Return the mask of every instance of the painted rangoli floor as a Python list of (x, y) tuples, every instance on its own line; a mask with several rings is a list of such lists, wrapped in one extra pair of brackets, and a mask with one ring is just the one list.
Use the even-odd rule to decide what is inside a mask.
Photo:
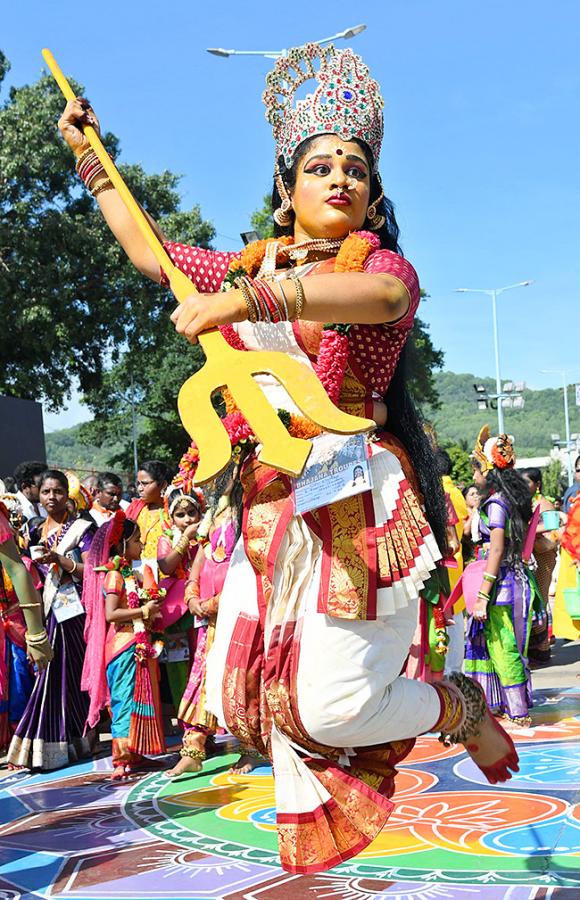
[(276, 848), (273, 783), (270, 770), (264, 767), (240, 778), (228, 774), (228, 765), (235, 757), (226, 743), (225, 754), (206, 762), (203, 774), (170, 782), (157, 773), (119, 786), (109, 781), (110, 759), (102, 759), (41, 776), (3, 770), (0, 774), (0, 900), (51, 898), (55, 900), (147, 900), (151, 898), (201, 900), (303, 900), (447, 900), (481, 898), (488, 900), (531, 900), (537, 898), (580, 899), (580, 691), (538, 691), (533, 727), (516, 733), (521, 762), (520, 774), (504, 786), (489, 786), (462, 750), (445, 748), (433, 737), (423, 737), (398, 774), (395, 809), (384, 832), (362, 855), (321, 876), (291, 876), (280, 870)]

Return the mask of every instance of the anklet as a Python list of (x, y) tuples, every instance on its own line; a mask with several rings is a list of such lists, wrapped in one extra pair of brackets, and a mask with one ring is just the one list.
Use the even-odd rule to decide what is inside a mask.
[(206, 759), (206, 754), (204, 750), (182, 748), (179, 752), (182, 757), (186, 757), (203, 761)]

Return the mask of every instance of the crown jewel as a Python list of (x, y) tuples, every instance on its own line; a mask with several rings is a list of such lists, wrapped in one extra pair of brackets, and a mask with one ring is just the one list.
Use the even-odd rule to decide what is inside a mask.
[[(291, 165), (296, 149), (302, 141), (315, 135), (327, 133), (335, 134), (346, 141), (357, 138), (367, 143), (373, 155), (374, 172), (377, 171), (383, 133), (383, 102), (378, 83), (370, 77), (369, 70), (360, 57), (348, 49), (338, 51), (332, 44), (325, 47), (310, 43), (290, 50), (287, 55), (278, 59), (272, 72), (268, 73), (263, 100), (266, 106), (266, 117), (272, 126), (276, 143), (276, 157), (282, 156), (288, 169)], [(293, 104), (295, 94), (304, 83), (312, 78), (319, 83), (315, 90)], [(320, 61), (319, 68), (315, 69), (316, 60)]]

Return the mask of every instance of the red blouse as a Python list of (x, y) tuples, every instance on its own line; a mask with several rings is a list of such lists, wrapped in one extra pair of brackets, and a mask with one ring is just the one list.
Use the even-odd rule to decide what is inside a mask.
[[(381, 396), (386, 392), (403, 348), (413, 324), (420, 297), (419, 281), (414, 268), (405, 258), (389, 250), (379, 249), (368, 256), (363, 271), (373, 274), (382, 273), (391, 275), (401, 281), (409, 293), (410, 303), (407, 313), (398, 322), (381, 324), (353, 324), (349, 331), (349, 347), (351, 358), (358, 370), (363, 373), (367, 390)], [(174, 264), (188, 276), (199, 292), (214, 293), (220, 290), (231, 260), (240, 256), (239, 252), (216, 251), (168, 241), (164, 246)], [(166, 274), (161, 272), (161, 284), (165, 286), (169, 284)]]

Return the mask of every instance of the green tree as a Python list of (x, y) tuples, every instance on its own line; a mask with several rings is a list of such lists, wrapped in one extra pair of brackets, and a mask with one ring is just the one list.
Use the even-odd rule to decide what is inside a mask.
[(176, 400), (179, 389), (189, 376), (200, 368), (204, 360), (204, 353), (199, 345), (192, 346), (176, 333), (169, 319), (160, 323), (156, 343), (146, 354), (126, 352), (117, 364), (104, 374), (101, 388), (90, 393), (90, 405), (95, 414), (95, 420), (80, 426), (79, 439), (88, 444), (100, 443), (111, 448), (109, 463), (131, 471), (133, 464), (132, 424), (132, 402), (136, 409), (138, 438), (137, 442), (139, 459), (160, 458), (174, 464), (188, 446), (190, 440), (181, 423), (177, 409)]
[(545, 467), (542, 473), (542, 491), (544, 495), (552, 501), (557, 497), (561, 497), (565, 491), (567, 484), (565, 473), (559, 459), (555, 458)]
[(265, 194), (263, 200), (263, 205), (254, 211), (251, 217), (251, 223), (253, 228), (257, 233), (260, 239), (266, 239), (274, 236), (274, 224), (272, 216), (271, 195)]
[(473, 480), (473, 471), (469, 452), (464, 447), (457, 444), (448, 444), (443, 447), (447, 452), (452, 460), (453, 466), (451, 477), (456, 484), (464, 486), (470, 484)]
[[(11, 89), (0, 107), (0, 318), (4, 325), (0, 333), (0, 391), (11, 396), (44, 400), (49, 409), (59, 408), (77, 379), (90, 407), (98, 411), (103, 382), (111, 383), (106, 367), (124, 357), (127, 346), (133, 349), (131, 357), (136, 369), (166, 341), (164, 323), (173, 302), (168, 294), (136, 272), (108, 230), (93, 200), (80, 184), (74, 170), (73, 157), (56, 132), (56, 122), (63, 108), (63, 99), (52, 77), (45, 76), (32, 85)], [(207, 246), (215, 234), (212, 224), (202, 219), (199, 208), (179, 212), (178, 176), (168, 171), (148, 176), (139, 165), (123, 165), (119, 168), (137, 199), (170, 235), (178, 234), (182, 240)], [(105, 133), (102, 139), (112, 156), (119, 156), (119, 143), (113, 134)], [(0, 81), (9, 67), (5, 56), (0, 54)]]

